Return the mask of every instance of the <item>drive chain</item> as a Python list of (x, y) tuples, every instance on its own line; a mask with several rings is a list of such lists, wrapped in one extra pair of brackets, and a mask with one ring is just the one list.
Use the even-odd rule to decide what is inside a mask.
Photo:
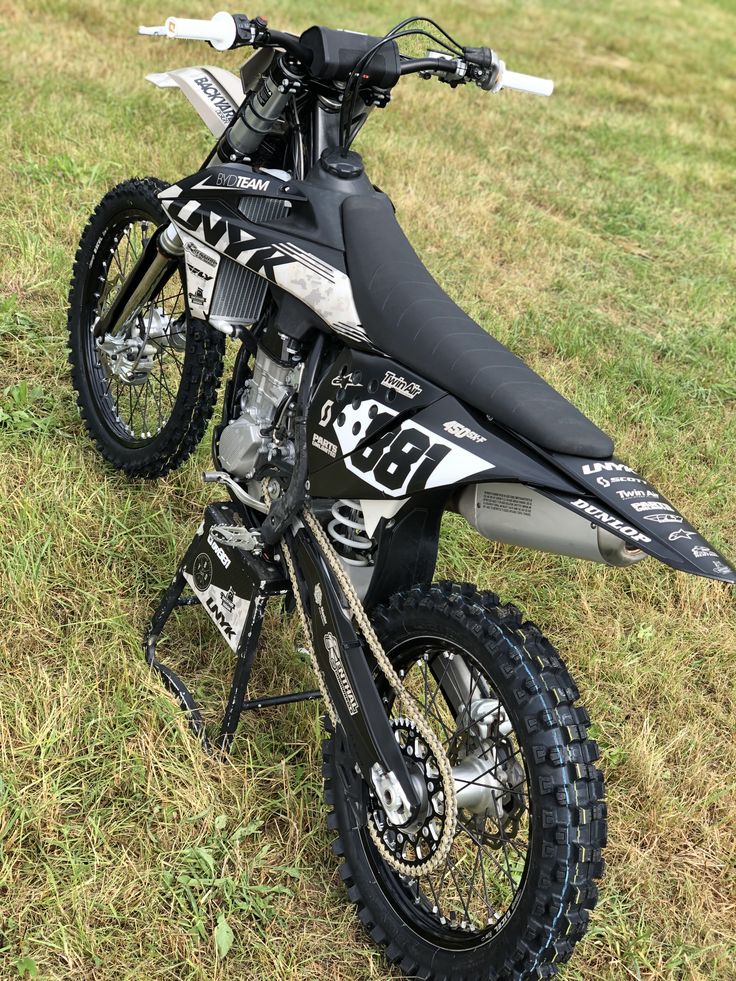
[[(396, 856), (382, 841), (372, 820), (368, 820), (367, 825), (374, 846), (389, 866), (402, 875), (412, 878), (433, 873), (443, 866), (454, 842), (457, 822), (457, 803), (454, 780), (450, 762), (442, 744), (386, 655), (351, 581), (340, 559), (315, 515), (305, 507), (303, 514), (303, 520), (314, 536), (347, 601), (350, 613), (363, 636), (378, 666), (394, 692), (403, 716), (414, 724), (438, 763), (444, 798), (444, 819), (442, 833), (436, 848), (425, 861), (418, 865), (409, 865)], [(286, 543), (282, 542), (282, 552), (291, 583), (296, 605), (307, 643), (307, 648), (329, 716), (334, 724), (337, 720), (337, 714), (327, 690), (327, 685), (315, 655), (309, 621), (302, 603), (293, 558)], [(267, 502), (272, 502), (265, 484), (264, 491)]]

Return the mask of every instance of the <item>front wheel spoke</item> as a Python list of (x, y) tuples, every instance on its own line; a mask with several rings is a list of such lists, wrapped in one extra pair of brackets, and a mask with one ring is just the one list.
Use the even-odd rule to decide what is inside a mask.
[(138, 386), (138, 391), (137, 395), (131, 414), (131, 421), (130, 419), (131, 429), (133, 426), (133, 417), (134, 413), (138, 411), (142, 396), (143, 396), (143, 390), (146, 386), (145, 385)]
[(173, 408), (175, 401), (175, 397), (172, 393), (165, 378), (163, 368), (160, 368), (160, 375), (164, 388), (165, 388), (170, 400), (170, 408)]

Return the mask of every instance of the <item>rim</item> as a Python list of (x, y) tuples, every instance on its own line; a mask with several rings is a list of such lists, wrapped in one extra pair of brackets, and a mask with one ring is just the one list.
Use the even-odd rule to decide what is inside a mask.
[[(486, 669), (471, 652), (442, 638), (424, 636), (407, 641), (393, 649), (389, 654), (403, 681), (442, 742), (453, 766), (471, 754), (488, 762), (483, 772), (500, 776), (503, 765), (509, 770), (508, 795), (496, 794), (499, 801), (512, 797), (511, 821), (506, 824), (489, 811), (480, 815), (460, 806), (454, 843), (442, 869), (428, 876), (410, 878), (393, 871), (381, 857), (365, 828), (361, 831), (364, 847), (386, 896), (399, 913), (435, 944), (439, 937), (450, 948), (475, 947), (497, 934), (512, 914), (524, 890), (531, 849), (532, 812), (527, 768), (515, 730), (502, 737), (497, 731), (487, 739), (479, 740), (477, 723), (458, 716), (451, 692), (452, 664), (463, 664), (469, 674), (468, 700), (497, 698), (499, 707), (495, 716), (498, 723), (509, 719), (506, 707)], [(386, 682), (378, 685), (392, 721), (401, 716), (387, 692)]]
[(104, 337), (105, 348), (99, 349), (92, 334), (93, 325), (108, 308), (161, 220), (139, 208), (120, 213), (97, 242), (90, 265), (85, 319), (83, 323), (83, 349), (86, 371), (94, 401), (105, 426), (117, 441), (130, 448), (142, 447), (153, 441), (165, 427), (173, 415), (183, 374), (187, 339), (184, 289), (179, 269), (175, 271), (129, 325), (118, 334)]

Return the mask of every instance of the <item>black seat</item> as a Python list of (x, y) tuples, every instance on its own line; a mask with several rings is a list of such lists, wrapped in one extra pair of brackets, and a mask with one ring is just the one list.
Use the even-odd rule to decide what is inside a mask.
[(439, 286), (417, 256), (397, 222), (388, 198), (378, 194), (369, 196), (350, 196), (345, 199), (342, 211), (348, 269), (358, 313), (370, 340), (379, 350), (496, 420), (500, 424), (549, 451), (606, 459), (614, 453), (612, 440), (525, 364), (466, 315)]

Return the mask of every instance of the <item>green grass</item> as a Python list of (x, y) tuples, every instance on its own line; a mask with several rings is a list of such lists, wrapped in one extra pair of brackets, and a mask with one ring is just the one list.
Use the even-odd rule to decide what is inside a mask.
[[(65, 295), (76, 241), (87, 215), (108, 186), (133, 174), (176, 178), (195, 169), (210, 141), (183, 98), (144, 83), (145, 73), (201, 60), (236, 68), (239, 59), (203, 47), (135, 37), (137, 23), (159, 23), (167, 13), (207, 16), (216, 6), (67, 0), (0, 4), (0, 477), (3, 495), (0, 516), (0, 976), (63, 979), (369, 979), (390, 974), (357, 925), (336, 876), (321, 804), (316, 705), (275, 710), (245, 719), (229, 765), (204, 760), (141, 659), (140, 636), (152, 602), (170, 575), (210, 496), (197, 477), (207, 463), (206, 440), (196, 459), (159, 484), (130, 483), (100, 463), (76, 414), (65, 361)], [(636, 465), (721, 548), (736, 542), (736, 353), (733, 256), (736, 179), (735, 4), (731, 1), (633, 3), (513, 2), (404, 5), (276, 0), (266, 12), (274, 25), (298, 30), (315, 22), (380, 32), (408, 13), (427, 12), (470, 43), (491, 43), (514, 68), (556, 78), (554, 99), (488, 95), (414, 80), (403, 84), (388, 112), (375, 114), (360, 143), (373, 179), (391, 193), (403, 224), (434, 273), (463, 306), (615, 437), (621, 458)], [(736, 739), (736, 668), (733, 593), (718, 584), (683, 576), (650, 561), (624, 572), (489, 544), (450, 518), (437, 573), (474, 580), (519, 603), (561, 649), (595, 721), (607, 772), (611, 818), (609, 868), (590, 933), (562, 975), (569, 980), (736, 978)], [(168, 633), (165, 654), (194, 677), (212, 715), (222, 701), (230, 656), (202, 615), (184, 611)], [(252, 683), (254, 692), (310, 683), (294, 630), (274, 609)]]

